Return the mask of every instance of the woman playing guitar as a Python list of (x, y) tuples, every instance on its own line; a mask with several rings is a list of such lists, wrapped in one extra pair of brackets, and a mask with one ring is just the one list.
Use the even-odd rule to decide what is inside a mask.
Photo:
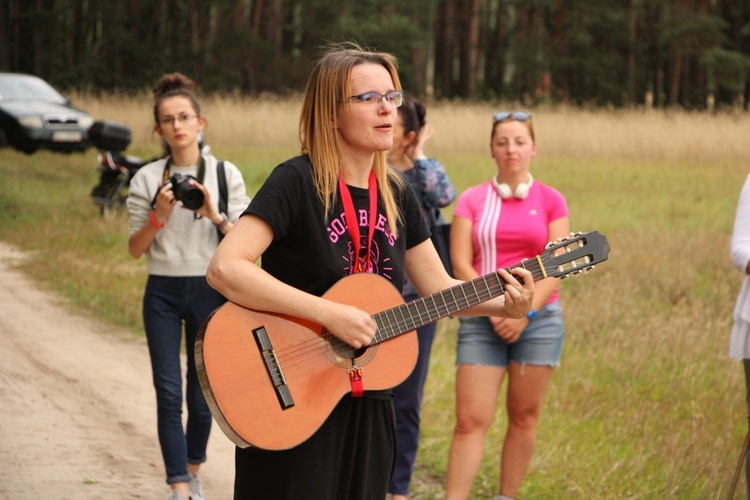
[[(386, 165), (386, 152), (392, 147), (394, 125), (403, 94), (392, 55), (367, 51), (352, 43), (332, 45), (315, 65), (306, 87), (300, 122), (301, 154), (275, 167), (231, 233), (223, 241), (210, 264), (207, 277), (210, 284), (236, 305), (321, 325), (328, 336), (358, 351), (372, 344), (380, 325), (370, 313), (344, 300), (333, 300), (323, 295), (340, 280), (356, 273), (377, 273), (401, 291), (405, 272), (422, 297), (462, 283), (448, 276), (431, 241), (416, 198), (400, 173)], [(352, 392), (340, 399), (320, 427), (300, 444), (281, 450), (237, 447), (234, 498), (385, 499), (395, 459), (395, 443), (392, 395), (388, 389), (369, 390), (370, 369), (353, 367), (350, 371)], [(497, 271), (506, 284), (497, 297), (465, 310), (461, 314), (522, 318), (529, 311), (534, 290), (531, 272), (518, 268), (513, 276), (504, 270)], [(336, 294), (340, 298), (368, 296), (375, 290), (359, 288)], [(287, 405), (303, 404), (299, 397), (279, 389), (279, 400)], [(253, 330), (259, 345), (267, 341), (265, 328)], [(325, 398), (325, 385), (321, 379), (319, 392), (310, 398)], [(284, 388), (282, 373), (277, 386)], [(269, 360), (269, 373), (276, 368)]]

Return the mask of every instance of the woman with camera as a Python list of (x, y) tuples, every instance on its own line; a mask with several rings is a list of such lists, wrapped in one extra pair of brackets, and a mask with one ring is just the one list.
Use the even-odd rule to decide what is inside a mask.
[[(206, 448), (213, 418), (201, 390), (194, 361), (194, 343), (199, 329), (208, 316), (226, 300), (208, 285), (205, 278), (206, 270), (222, 236), (232, 229), (236, 220), (249, 203), (244, 180), (238, 168), (229, 162), (219, 162), (211, 154), (201, 154), (201, 136), (206, 124), (195, 91), (195, 84), (184, 75), (176, 73), (163, 76), (153, 88), (155, 131), (165, 142), (167, 156), (140, 169), (131, 181), (127, 202), (130, 218), (129, 254), (135, 258), (146, 257), (148, 276), (143, 302), (143, 318), (150, 355), (157, 400), (158, 435), (166, 471), (166, 481), (172, 489), (170, 499), (204, 499), (199, 470), (206, 457)], [(184, 324), (187, 358), (186, 402), (188, 413), (186, 430), (182, 422), (183, 388), (181, 361), (181, 348)]]

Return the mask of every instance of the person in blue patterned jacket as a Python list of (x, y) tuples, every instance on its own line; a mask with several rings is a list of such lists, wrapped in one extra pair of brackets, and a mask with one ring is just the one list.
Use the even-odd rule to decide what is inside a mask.
[[(394, 131), (393, 145), (387, 156), (389, 165), (403, 172), (414, 190), (429, 228), (433, 232), (435, 223), (441, 220), (440, 208), (447, 206), (455, 200), (456, 192), (443, 165), (434, 158), (428, 158), (423, 151), (424, 145), (434, 132), (425, 119), (427, 108), (420, 102), (405, 96), (403, 104), (399, 109)], [(419, 352), (417, 363), (411, 375), (402, 383), (393, 389), (396, 416), (397, 460), (389, 491), (393, 500), (405, 499), (408, 494), (420, 434), (420, 412), (424, 385), (427, 376), (430, 352), (437, 328), (437, 321), (417, 329)], [(402, 292), (406, 302), (420, 297), (410, 282), (406, 278)]]

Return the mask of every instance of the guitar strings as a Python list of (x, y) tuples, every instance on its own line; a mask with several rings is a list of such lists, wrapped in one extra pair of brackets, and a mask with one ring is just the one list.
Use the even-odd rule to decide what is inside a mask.
[[(476, 289), (475, 280), (464, 282), (432, 295), (382, 311), (373, 315), (379, 327), (375, 335), (375, 345), (450, 315), (452, 310), (446, 302), (446, 295), (449, 293), (456, 305), (462, 301), (456, 298), (455, 292), (459, 290), (466, 307), (458, 307), (454, 312), (479, 304), (502, 294), (506, 290), (503, 281), (497, 273), (493, 273), (496, 277), (497, 283)], [(285, 377), (293, 376), (306, 370), (320, 359), (320, 351), (327, 349), (329, 343), (337, 343), (345, 349), (354, 349), (330, 333), (326, 332), (321, 336), (309, 339), (301, 343), (276, 351), (277, 359), (281, 370), (275, 364), (271, 374), (275, 381)], [(535, 281), (544, 278), (544, 272), (531, 270)], [(417, 320), (409, 309), (414, 309), (418, 315)], [(395, 322), (388, 318), (389, 311), (394, 316)], [(477, 279), (485, 282), (488, 277), (484, 276)], [(468, 295), (475, 297), (475, 303), (469, 299)], [(422, 319), (422, 312), (426, 314), (427, 320)], [(401, 320), (396, 315), (396, 310), (401, 314)], [(474, 290), (471, 294), (467, 293), (467, 289)], [(336, 352), (335, 346), (331, 349)], [(428, 305), (431, 300), (432, 306)]]
[[(374, 339), (374, 345), (450, 315), (452, 310), (445, 299), (448, 293), (456, 307), (452, 312), (456, 312), (491, 299), (505, 292), (504, 280), (496, 273), (487, 275), (459, 284), (429, 296), (382, 311), (373, 315), (378, 327)], [(306, 371), (310, 364), (318, 361), (321, 349), (327, 349), (329, 344), (337, 343), (339, 347), (354, 352), (358, 351), (326, 331), (321, 335), (296, 345), (277, 351), (276, 354), (279, 365), (289, 364), (290, 368), (282, 373), (284, 377)], [(542, 269), (529, 269), (535, 282), (546, 277)], [(556, 256), (549, 251), (538, 257), (543, 262), (548, 262)], [(281, 381), (282, 372), (275, 365), (271, 376)], [(509, 271), (517, 267), (526, 267), (527, 261), (531, 266), (536, 264), (534, 260), (528, 260), (507, 269)], [(466, 305), (466, 308), (458, 306), (460, 302), (456, 297), (458, 290)], [(487, 285), (487, 279), (493, 275), (497, 283)], [(476, 285), (483, 281), (485, 286), (478, 289)], [(389, 311), (393, 316), (394, 322), (388, 317)], [(474, 297), (474, 304), (469, 300), (469, 296)], [(427, 317), (427, 321), (422, 318), (422, 311)], [(336, 353), (336, 346), (330, 348)], [(468, 287), (474, 292), (467, 293)], [(555, 249), (561, 249), (570, 244)], [(417, 312), (418, 320), (414, 318)]]

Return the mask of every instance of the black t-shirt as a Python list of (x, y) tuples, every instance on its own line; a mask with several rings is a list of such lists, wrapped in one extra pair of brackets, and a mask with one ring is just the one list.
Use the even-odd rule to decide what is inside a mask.
[[(341, 199), (338, 195), (331, 214), (326, 222), (324, 207), (317, 194), (312, 175), (312, 165), (308, 156), (303, 154), (279, 165), (273, 170), (244, 213), (259, 216), (270, 224), (274, 232), (274, 240), (262, 256), (261, 266), (279, 280), (304, 291), (320, 296), (344, 276), (351, 274), (353, 247), (347, 228)], [(400, 291), (403, 285), (405, 251), (429, 238), (429, 234), (413, 191), (406, 182), (403, 189), (393, 192), (402, 215), (402, 224), (398, 228), (399, 237), (395, 238), (389, 230), (381, 198), (378, 195), (378, 212), (370, 259), (374, 272), (386, 278)], [(361, 249), (366, 252), (367, 224), (369, 212), (369, 195), (367, 189), (350, 187), (350, 192), (360, 223)]]

